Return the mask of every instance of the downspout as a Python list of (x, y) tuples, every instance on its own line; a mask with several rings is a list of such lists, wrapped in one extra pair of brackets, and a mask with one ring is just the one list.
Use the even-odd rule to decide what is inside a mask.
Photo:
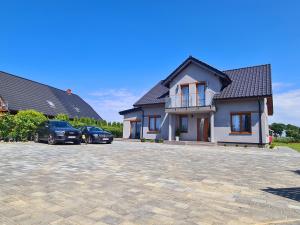
[(139, 139), (143, 139), (143, 132), (144, 118), (144, 111), (141, 107), (142, 114), (142, 118), (141, 131), (141, 138)]
[(259, 144), (261, 148), (263, 144), (262, 141), (262, 127), (261, 114), (262, 116), (261, 108), (260, 99), (258, 99), (258, 103), (259, 117)]

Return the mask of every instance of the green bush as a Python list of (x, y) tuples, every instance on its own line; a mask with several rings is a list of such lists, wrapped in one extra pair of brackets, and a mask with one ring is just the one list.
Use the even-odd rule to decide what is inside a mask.
[(8, 141), (12, 139), (14, 126), (14, 116), (7, 114), (0, 117), (0, 140)]
[(275, 148), (275, 144), (273, 143), (270, 144), (270, 149), (274, 149)]
[(276, 137), (278, 138), (274, 138), (273, 142), (274, 140), (274, 142), (287, 143), (292, 143), (299, 142), (300, 140), (296, 139), (292, 137)]
[(57, 114), (54, 119), (56, 120), (65, 121), (69, 121), (69, 119), (68, 115), (60, 113), (61, 114)]
[(26, 110), (22, 111), (19, 111), (14, 117), (14, 127), (12, 133), (13, 138), (17, 141), (23, 141), (32, 140), (35, 133), (38, 125), (47, 119), (43, 114), (34, 110)]
[[(9, 141), (7, 140), (23, 141), (32, 140), (35, 133), (38, 125), (48, 119), (43, 114), (34, 110), (23, 110), (25, 111), (20, 111), (15, 115), (11, 115), (7, 114), (1, 117), (0, 118), (0, 140)], [(116, 137), (122, 137), (123, 125), (120, 123), (112, 122), (114, 123), (108, 123), (102, 120), (97, 120), (90, 118), (77, 118), (77, 117), (72, 120), (70, 120), (68, 116), (64, 114), (59, 114), (53, 119), (57, 120), (66, 121), (76, 128), (83, 126), (96, 126), (100, 127), (105, 130), (110, 132)]]
[(114, 136), (114, 137), (118, 138), (122, 137), (123, 130), (122, 127), (106, 126), (102, 126), (101, 128), (107, 131), (112, 133)]
[(117, 122), (110, 123), (112, 122), (107, 123), (106, 121), (100, 120), (96, 120), (92, 118), (83, 117), (81, 118), (76, 117), (72, 120), (69, 119), (67, 115), (63, 114), (59, 114), (54, 118), (58, 120), (68, 121), (73, 127), (78, 128), (82, 126), (95, 126), (100, 127), (105, 130), (112, 133), (114, 136), (115, 137), (122, 137), (123, 129), (123, 127), (121, 123)]

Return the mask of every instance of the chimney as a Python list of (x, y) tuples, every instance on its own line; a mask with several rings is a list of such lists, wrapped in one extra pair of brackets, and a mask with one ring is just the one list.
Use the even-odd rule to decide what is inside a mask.
[(72, 90), (71, 89), (67, 89), (66, 92), (69, 96), (70, 95), (72, 94)]

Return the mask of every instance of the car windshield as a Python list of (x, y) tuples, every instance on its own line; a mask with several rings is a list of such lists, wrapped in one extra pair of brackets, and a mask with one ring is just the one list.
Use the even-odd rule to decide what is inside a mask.
[(51, 126), (58, 128), (67, 128), (65, 127), (69, 128), (73, 128), (72, 127), (68, 122), (60, 121), (52, 121), (50, 122)]
[(100, 131), (104, 131), (100, 128), (96, 127), (87, 127), (87, 130), (90, 131), (94, 132), (97, 131), (95, 132)]

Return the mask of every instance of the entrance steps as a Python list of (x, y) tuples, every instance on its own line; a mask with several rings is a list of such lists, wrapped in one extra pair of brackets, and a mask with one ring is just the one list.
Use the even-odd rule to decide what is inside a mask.
[(211, 142), (195, 141), (166, 141), (162, 142), (165, 144), (176, 145), (192, 145), (207, 146), (215, 146), (218, 144), (216, 143)]

